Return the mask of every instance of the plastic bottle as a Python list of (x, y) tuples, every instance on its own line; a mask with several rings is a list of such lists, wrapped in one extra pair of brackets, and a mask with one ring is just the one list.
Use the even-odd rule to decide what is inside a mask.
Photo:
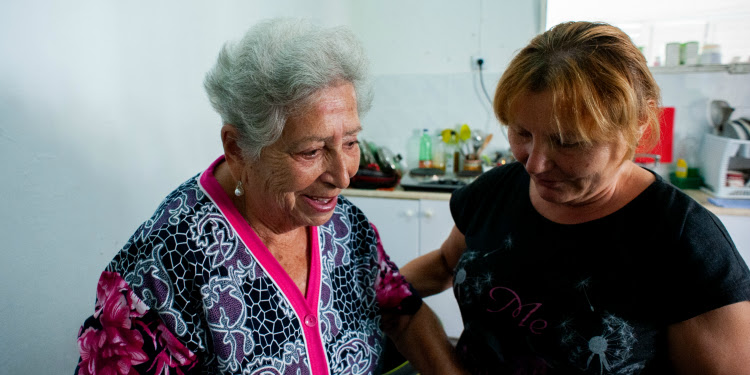
[(680, 178), (687, 178), (688, 172), (688, 165), (685, 159), (681, 158), (677, 160), (675, 173), (675, 177)]
[(445, 144), (445, 168), (446, 172), (451, 173), (455, 173), (459, 172), (460, 168), (459, 162), (460, 158), (458, 146), (458, 133), (454, 130), (448, 130), (443, 132), (443, 141)]
[(445, 145), (440, 136), (433, 139), (432, 150), (432, 168), (439, 169), (445, 171), (446, 166), (445, 159), (445, 149), (444, 145)]
[(423, 129), (423, 133), (420, 139), (419, 165), (419, 168), (432, 168), (432, 141), (428, 129)]

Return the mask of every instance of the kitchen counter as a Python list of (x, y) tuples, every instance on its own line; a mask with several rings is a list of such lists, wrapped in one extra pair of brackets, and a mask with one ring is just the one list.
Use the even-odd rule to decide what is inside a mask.
[(446, 192), (409, 191), (404, 190), (401, 186), (398, 186), (392, 190), (350, 189), (343, 190), (342, 195), (347, 196), (378, 198), (401, 199), (419, 199), (442, 200), (449, 201), (451, 194)]
[(734, 208), (720, 207), (708, 202), (708, 198), (712, 196), (705, 191), (694, 189), (685, 189), (684, 192), (691, 197), (708, 209), (710, 211), (717, 215), (743, 216), (750, 217), (750, 209), (744, 208)]
[[(341, 195), (349, 196), (397, 199), (411, 199), (450, 200), (451, 193), (443, 192), (406, 191), (399, 186), (391, 190), (345, 189)], [(738, 208), (730, 208), (720, 207), (708, 202), (709, 194), (701, 190), (693, 189), (685, 189), (684, 192), (712, 212), (717, 215), (745, 216), (750, 217), (750, 209)]]

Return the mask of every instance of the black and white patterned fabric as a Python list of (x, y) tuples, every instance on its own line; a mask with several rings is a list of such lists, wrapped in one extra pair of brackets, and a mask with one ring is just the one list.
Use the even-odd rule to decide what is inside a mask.
[[(384, 273), (397, 274), (397, 268), (380, 250), (377, 232), (361, 211), (341, 196), (332, 218), (325, 225), (309, 229), (316, 237), (319, 250), (318, 267), (312, 266), (310, 283), (318, 282), (310, 288), (306, 297), (297, 289), (292, 290), (280, 281), (271, 264), (260, 255), (266, 250), (251, 228), (238, 228), (214, 192), (206, 188), (204, 181), (215, 183), (209, 167), (208, 176), (199, 175), (187, 181), (165, 198), (152, 217), (142, 224), (108, 266), (106, 271), (119, 274), (151, 311), (155, 311), (174, 336), (196, 355), (201, 373), (244, 374), (369, 374), (377, 372), (382, 349), (383, 335), (380, 328), (380, 307), (377, 286)], [(306, 299), (315, 301), (314, 308), (306, 313), (296, 304)], [(411, 308), (400, 312), (413, 314), (416, 296), (409, 296)]]

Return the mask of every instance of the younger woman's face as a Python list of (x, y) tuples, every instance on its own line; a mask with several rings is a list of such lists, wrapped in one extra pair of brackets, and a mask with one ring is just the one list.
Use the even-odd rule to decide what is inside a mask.
[[(530, 194), (535, 194), (540, 198), (551, 203), (571, 205), (582, 205), (595, 199), (601, 192), (614, 187), (627, 151), (624, 142), (596, 142), (592, 145), (580, 142), (572, 135), (561, 138), (552, 114), (553, 103), (551, 93), (546, 91), (539, 93), (526, 93), (519, 98), (515, 107), (515, 122), (509, 125), (508, 133), (511, 150), (515, 158), (525, 165), (525, 169), (529, 173), (531, 180)], [(562, 124), (571, 128), (576, 124)]]

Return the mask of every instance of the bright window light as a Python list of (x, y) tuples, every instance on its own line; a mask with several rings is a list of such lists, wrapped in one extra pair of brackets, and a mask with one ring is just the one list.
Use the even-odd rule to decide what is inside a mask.
[(642, 50), (650, 65), (665, 65), (667, 61), (667, 46), (671, 43), (683, 43), (698, 42), (698, 56), (694, 59), (695, 64), (750, 62), (750, 1), (744, 0), (678, 0), (631, 0), (626, 2), (618, 1), (586, 0), (546, 0), (546, 29), (564, 21), (600, 21), (609, 23), (624, 30)]

